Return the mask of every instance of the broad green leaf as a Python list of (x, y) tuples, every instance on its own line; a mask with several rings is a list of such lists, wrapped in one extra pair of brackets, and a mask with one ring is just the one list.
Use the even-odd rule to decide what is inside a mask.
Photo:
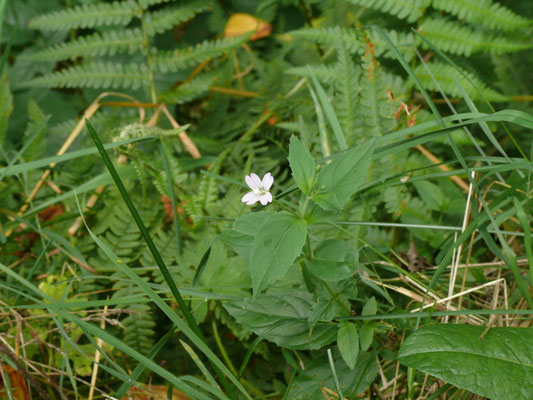
[(253, 293), (256, 295), (273, 283), (282, 278), (292, 265), (295, 259), (300, 253), (304, 244), (307, 233), (307, 225), (305, 221), (284, 213), (272, 213), (265, 218), (261, 224), (255, 226), (256, 235), (254, 240), (250, 258), (250, 263)]
[(364, 306), (362, 311), (362, 315), (375, 315), (377, 311), (377, 303), (375, 297), (371, 297)]
[(312, 197), (315, 203), (320, 206), (323, 210), (328, 211), (334, 211), (338, 212), (342, 210), (342, 205), (339, 201), (334, 193), (329, 192), (327, 193), (321, 193)]
[(342, 357), (350, 369), (354, 369), (358, 354), (359, 350), (359, 337), (356, 326), (352, 323), (348, 322), (342, 322), (339, 327), (337, 337), (337, 344)]
[(223, 302), (224, 307), (241, 325), (259, 335), (265, 335), (266, 339), (286, 348), (302, 350), (307, 349), (318, 349), (334, 341), (336, 337), (336, 329), (334, 325), (329, 323), (319, 322), (315, 325), (312, 331), (308, 322), (314, 302), (312, 295), (307, 292), (296, 290), (269, 294), (260, 294), (253, 298), (246, 298), (240, 301)]
[(368, 349), (372, 343), (373, 339), (373, 329), (370, 325), (366, 324), (364, 325), (363, 325), (359, 331), (359, 339), (361, 347), (361, 350), (364, 351), (368, 350)]
[(314, 257), (309, 266), (309, 270), (317, 277), (326, 281), (337, 281), (351, 277), (355, 271), (358, 254), (357, 250), (353, 245), (341, 240), (335, 239), (329, 239), (319, 243), (314, 252)]
[[(288, 394), (288, 399), (293, 400), (326, 400), (322, 389), (327, 387), (331, 392), (336, 392), (336, 388), (330, 367), (326, 356), (315, 359), (306, 365), (304, 369), (295, 380)], [(375, 355), (371, 353), (360, 353), (353, 370), (349, 369), (340, 356), (334, 354), (335, 364), (335, 369), (343, 395), (351, 399), (358, 394), (368, 389), (376, 377), (378, 369)]]
[(308, 322), (312, 328), (319, 320), (324, 321), (331, 321), (335, 316), (335, 303), (329, 298), (323, 297), (319, 297), (318, 302), (314, 304), (311, 308), (309, 319)]
[(321, 169), (318, 175), (318, 187), (324, 187), (325, 193), (331, 193), (335, 195), (342, 209), (349, 199), (355, 192), (366, 176), (371, 160), (376, 141), (377, 140), (373, 139), (372, 140), (347, 150), (336, 157), (328, 164)]
[(305, 146), (301, 143), (297, 137), (293, 135), (290, 140), (288, 160), (291, 168), (293, 178), (298, 186), (304, 194), (309, 195), (313, 185), (313, 180), (316, 168), (315, 161)]
[(237, 253), (248, 261), (250, 261), (251, 253), (256, 234), (258, 232), (257, 227), (261, 225), (268, 217), (275, 213), (268, 211), (263, 211), (261, 212), (250, 212), (236, 219), (233, 224), (233, 229), (229, 229), (222, 232), (222, 239)]
[(403, 364), (439, 378), (458, 387), (495, 400), (522, 400), (533, 399), (533, 328), (519, 328), (497, 327), (492, 328), (480, 339), (486, 327), (454, 324), (440, 324), (424, 327), (409, 336), (399, 351), (399, 361)]

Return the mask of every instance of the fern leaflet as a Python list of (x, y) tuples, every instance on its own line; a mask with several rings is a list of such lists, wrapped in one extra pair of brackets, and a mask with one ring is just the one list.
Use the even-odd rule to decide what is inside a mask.
[(41, 15), (30, 21), (30, 26), (36, 29), (58, 31), (79, 28), (90, 28), (98, 26), (121, 25), (127, 25), (135, 14), (139, 12), (139, 5), (133, 0), (126, 0), (126, 1), (107, 3), (100, 2), (92, 4), (85, 4), (72, 8)]
[(194, 47), (171, 51), (155, 53), (153, 57), (154, 64), (163, 72), (173, 72), (193, 66), (205, 60), (222, 54), (232, 49), (240, 47), (248, 38), (248, 35), (243, 35), (230, 38), (213, 41), (205, 41)]
[(49, 74), (24, 83), (23, 85), (27, 87), (49, 87), (53, 88), (58, 87), (75, 88), (79, 87), (100, 88), (125, 88), (138, 89), (142, 87), (146, 87), (150, 84), (148, 76), (147, 67), (141, 64), (133, 64), (125, 65), (99, 62), (74, 67)]
[(210, 86), (212, 86), (217, 76), (210, 74), (203, 74), (196, 77), (189, 82), (185, 83), (174, 90), (165, 92), (159, 96), (159, 100), (164, 103), (181, 104), (185, 103), (203, 95), (209, 91)]
[(506, 8), (499, 4), (495, 3), (491, 0), (432, 0), (432, 7), (438, 10), (445, 11), (457, 17), (470, 23), (479, 24), (488, 28), (495, 28), (507, 31), (511, 31), (526, 27), (532, 24), (533, 20), (521, 16)]
[(387, 13), (401, 19), (407, 19), (408, 22), (414, 22), (422, 17), (424, 11), (430, 4), (431, 0), (353, 0), (349, 0), (349, 2), (359, 6), (368, 7)]
[(79, 57), (101, 56), (118, 54), (123, 53), (133, 54), (142, 46), (143, 40), (143, 35), (141, 29), (127, 29), (125, 30), (113, 30), (88, 36), (82, 36), (75, 40), (70, 42), (54, 45), (36, 53), (21, 56), (21, 58), (32, 61), (53, 61), (69, 59), (73, 60)]
[[(482, 98), (480, 94), (465, 77), (460, 74), (456, 69), (449, 65), (437, 62), (427, 63), (427, 65), (433, 75), (438, 77), (438, 82), (443, 91), (449, 95), (456, 97), (462, 97), (462, 90), (457, 86), (456, 79), (473, 100), (478, 100)], [(511, 98), (504, 95), (489, 87), (473, 74), (467, 71), (463, 71), (483, 94), (489, 101), (507, 101)], [(433, 90), (439, 90), (431, 76), (427, 71), (424, 65), (415, 66), (414, 71), (424, 87)]]
[(163, 9), (146, 15), (144, 20), (146, 32), (150, 35), (154, 35), (160, 33), (162, 33), (176, 25), (192, 18), (197, 14), (207, 9), (210, 4), (212, 3), (211, 0), (196, 0), (194, 1), (175, 6), (167, 7)]

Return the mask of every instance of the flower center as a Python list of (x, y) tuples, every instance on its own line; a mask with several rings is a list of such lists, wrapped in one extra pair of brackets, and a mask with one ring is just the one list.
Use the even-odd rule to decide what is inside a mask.
[(265, 195), (267, 191), (262, 187), (258, 188), (253, 190), (253, 191), (255, 195), (259, 196), (263, 196)]

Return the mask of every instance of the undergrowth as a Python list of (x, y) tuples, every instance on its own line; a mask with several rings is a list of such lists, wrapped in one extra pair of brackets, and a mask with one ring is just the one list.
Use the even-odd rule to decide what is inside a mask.
[[(533, 9), (509, 0), (270, 0), (266, 1), (96, 0), (0, 0), (0, 399), (186, 398), (197, 399), (277, 398), (282, 399), (533, 399), (533, 354), (531, 326), (533, 270), (531, 219), (532, 128)], [(273, 187), (263, 187), (254, 205), (242, 203), (252, 173), (274, 176)]]

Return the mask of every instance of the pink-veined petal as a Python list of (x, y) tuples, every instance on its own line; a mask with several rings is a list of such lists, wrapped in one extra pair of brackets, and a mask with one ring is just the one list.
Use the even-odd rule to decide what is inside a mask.
[(267, 205), (269, 203), (268, 198), (265, 193), (265, 195), (260, 196), (260, 201), (263, 206)]
[(258, 201), (259, 201), (259, 197), (253, 192), (248, 192), (243, 196), (241, 200), (242, 202), (248, 204), (246, 205), (251, 205)]
[(251, 173), (250, 175), (245, 177), (245, 180), (248, 186), (253, 190), (258, 189), (260, 188), (262, 184), (260, 179), (255, 173)]
[(269, 190), (271, 187), (274, 181), (274, 179), (271, 173), (266, 173), (268, 174), (265, 174), (262, 181), (262, 185), (265, 190)]
[(271, 203), (273, 201), (273, 197), (271, 193), (270, 192), (266, 192), (264, 196), (265, 197), (267, 198), (268, 203)]

